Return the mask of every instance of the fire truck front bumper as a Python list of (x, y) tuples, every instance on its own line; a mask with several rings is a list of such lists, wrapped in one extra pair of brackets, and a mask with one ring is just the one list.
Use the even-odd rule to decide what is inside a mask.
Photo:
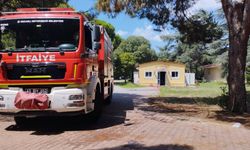
[(50, 94), (47, 94), (48, 98), (49, 107), (50, 108), (41, 110), (37, 109), (20, 109), (16, 108), (15, 104), (15, 100), (17, 93), (22, 91), (22, 89), (17, 88), (15, 89), (0, 89), (0, 114), (3, 115), (24, 116), (64, 116), (81, 114), (85, 114), (87, 110), (87, 92), (85, 89), (75, 88), (68, 89), (64, 88), (58, 88), (52, 89)]

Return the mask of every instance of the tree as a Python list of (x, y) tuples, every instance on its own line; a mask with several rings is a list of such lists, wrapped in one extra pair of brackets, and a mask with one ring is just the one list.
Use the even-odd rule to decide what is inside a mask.
[(114, 50), (117, 49), (120, 44), (123, 40), (120, 35), (116, 34), (113, 40), (113, 44)]
[(179, 43), (177, 49), (181, 49), (182, 53), (180, 55), (174, 56), (176, 57), (176, 61), (180, 62), (185, 63), (187, 68), (185, 69), (189, 72), (195, 72), (196, 78), (196, 79), (201, 80), (202, 80), (203, 75), (204, 75), (202, 66), (203, 66), (212, 62), (212, 57), (210, 57), (206, 50), (206, 45), (203, 44), (205, 43), (197, 43), (191, 44)]
[(148, 62), (154, 60), (158, 59), (157, 58), (155, 51), (151, 49), (151, 46), (149, 41), (143, 37), (139, 36), (129, 36), (127, 40), (123, 41), (117, 49), (118, 54), (119, 53), (125, 52), (134, 53), (132, 54), (136, 57), (135, 58), (136, 63), (141, 63)]
[(36, 0), (1, 0), (0, 3), (0, 11), (13, 11), (17, 9), (15, 8), (21, 8), (38, 7), (69, 7), (68, 2), (68, 0)]
[(180, 41), (184, 43), (190, 44), (197, 43), (202, 43), (207, 44), (205, 43), (210, 43), (221, 38), (223, 34), (223, 30), (222, 29), (219, 25), (217, 21), (216, 22), (215, 17), (212, 13), (208, 13), (208, 12), (204, 10), (200, 10), (199, 12), (193, 15), (189, 18), (189, 21), (182, 18), (174, 20), (172, 23), (173, 26), (177, 28), (180, 34)]
[(165, 47), (159, 48), (158, 59), (158, 60), (162, 61), (166, 61), (170, 60), (170, 58), (171, 52), (169, 51), (167, 46), (163, 46)]
[(123, 77), (125, 79), (131, 79), (131, 81), (133, 77), (133, 73), (136, 67), (136, 64), (138, 64), (151, 61), (153, 60), (157, 60), (157, 56), (154, 50), (152, 50), (149, 41), (142, 37), (132, 36), (127, 38), (129, 39), (123, 41), (119, 46), (114, 53), (115, 78)]
[(242, 113), (247, 111), (246, 99), (245, 74), (246, 63), (247, 49), (250, 31), (250, 0), (221, 0), (224, 12), (227, 20), (229, 32), (229, 74), (228, 78), (229, 92), (229, 96), (228, 107), (231, 111), (236, 112)]
[(171, 54), (176, 50), (176, 44), (177, 44), (179, 40), (179, 36), (175, 35), (163, 35), (165, 36), (161, 36), (161, 39), (166, 43), (164, 47), (162, 47), (159, 49), (160, 51), (158, 54), (158, 60), (166, 61), (169, 60), (174, 60), (171, 58)]
[(136, 62), (135, 60), (135, 56), (134, 58), (133, 53), (123, 52), (125, 53), (120, 53), (119, 57), (121, 64), (120, 68), (121, 70), (122, 75), (125, 80), (125, 84), (126, 83), (126, 79), (132, 78), (131, 77), (131, 70), (134, 70), (134, 66)]
[[(245, 73), (246, 62), (247, 48), (247, 44), (249, 39), (250, 29), (250, 0), (221, 0), (222, 5), (228, 25), (229, 33), (229, 66), (228, 64), (229, 72), (228, 80), (229, 94), (228, 109), (234, 112), (241, 113), (245, 112), (247, 110), (246, 103)], [(166, 25), (171, 21), (181, 18), (188, 18), (185, 14), (185, 10), (191, 7), (195, 0), (152, 0), (138, 1), (126, 0), (122, 1), (118, 0), (98, 0), (97, 4), (97, 8), (101, 11), (103, 11), (113, 15), (122, 11), (123, 11), (133, 17), (143, 18), (147, 18), (154, 24), (158, 26), (162, 26)], [(190, 19), (186, 19), (187, 22)]]

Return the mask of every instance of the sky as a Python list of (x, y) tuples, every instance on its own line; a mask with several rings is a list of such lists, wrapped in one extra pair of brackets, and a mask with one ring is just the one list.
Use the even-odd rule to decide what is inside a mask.
[[(101, 13), (98, 17), (98, 19), (100, 19), (112, 24), (115, 28), (116, 29), (116, 33), (120, 35), (121, 37), (125, 39), (130, 36), (136, 35), (137, 36), (142, 36), (148, 40), (149, 40), (152, 46), (152, 48), (158, 51), (159, 47), (163, 47), (164, 46), (164, 42), (162, 41), (160, 37), (167, 34), (171, 33), (171, 29), (160, 32), (154, 31), (154, 27), (151, 22), (150, 22), (146, 19), (144, 19), (132, 18), (127, 15), (123, 13), (119, 14), (116, 18), (111, 18), (107, 15), (103, 13)], [(204, 9), (210, 11), (217, 10), (215, 9), (221, 8), (221, 6), (220, 1), (216, 0), (199, 0), (192, 9), (188, 10), (191, 14), (200, 9)], [(72, 6), (78, 11), (86, 11), (94, 7), (96, 0), (70, 0), (69, 3)]]

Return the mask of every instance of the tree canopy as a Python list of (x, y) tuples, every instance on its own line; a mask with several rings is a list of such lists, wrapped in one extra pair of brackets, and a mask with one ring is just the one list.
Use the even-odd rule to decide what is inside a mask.
[(17, 9), (15, 8), (21, 8), (38, 7), (69, 7), (69, 5), (67, 4), (69, 0), (1, 0), (0, 3), (0, 11), (13, 11)]
[(118, 0), (98, 0), (96, 5), (98, 10), (101, 11), (105, 12), (110, 15), (114, 17), (117, 14), (123, 11), (132, 17), (145, 18), (149, 19), (153, 24), (163, 26), (167, 25), (168, 22), (173, 19), (176, 19), (176, 16), (181, 17), (183, 17), (183, 12), (192, 6), (196, 0), (142, 0), (122, 0), (124, 1)]
[(221, 27), (219, 27), (218, 23), (212, 13), (209, 13), (204, 10), (200, 10), (199, 12), (193, 15), (188, 19), (191, 21), (187, 21), (183, 19), (178, 19), (172, 22), (172, 25), (177, 28), (180, 34), (181, 35), (180, 40), (185, 43), (201, 43), (199, 42), (205, 43), (209, 43), (213, 42), (213, 41), (221, 38), (223, 34), (223, 31)]
[(144, 37), (132, 36), (130, 37), (127, 38), (129, 39), (124, 40), (115, 51), (114, 54), (114, 64), (116, 68), (115, 69), (115, 77), (117, 78), (122, 77), (126, 79), (132, 79), (132, 75), (134, 70), (135, 70), (137, 64), (147, 62), (158, 59), (157, 58), (157, 56), (154, 50), (151, 49), (151, 46), (148, 40), (147, 41)]

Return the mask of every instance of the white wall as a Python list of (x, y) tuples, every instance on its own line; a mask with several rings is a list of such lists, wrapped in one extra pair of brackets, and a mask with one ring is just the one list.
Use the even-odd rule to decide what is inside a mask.
[(139, 72), (134, 72), (134, 82), (135, 84), (139, 84)]
[(195, 85), (195, 73), (185, 73), (185, 81), (187, 86), (194, 85)]

